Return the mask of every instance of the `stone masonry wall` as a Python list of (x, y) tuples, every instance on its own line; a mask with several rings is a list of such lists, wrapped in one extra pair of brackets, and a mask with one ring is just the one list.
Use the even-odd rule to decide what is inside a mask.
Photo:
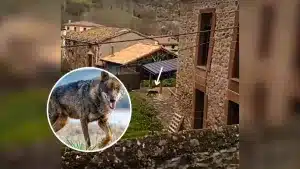
[[(66, 39), (65, 44), (66, 46), (79, 45), (83, 45), (81, 46), (77, 46), (64, 48), (62, 59), (62, 70), (65, 71), (69, 71), (77, 68), (84, 67), (88, 66), (88, 56), (87, 54), (89, 50), (89, 47), (84, 43), (67, 40)], [(91, 50), (94, 54), (93, 59), (93, 64), (95, 64), (97, 57), (97, 56), (99, 53), (99, 46), (95, 45), (93, 45)]]
[[(228, 85), (228, 72), (230, 51), (233, 34), (233, 28), (229, 29), (225, 29), (223, 28), (234, 27), (235, 13), (238, 8), (238, 0), (187, 0), (182, 2), (180, 8), (180, 33), (197, 32), (198, 30), (198, 20), (199, 10), (203, 9), (212, 8), (216, 8), (216, 23), (214, 37), (214, 43), (212, 57), (211, 68), (207, 76), (207, 80), (206, 93), (208, 96), (207, 127), (215, 127), (221, 125), (226, 124), (225, 105), (226, 96)], [(192, 115), (193, 113), (193, 96), (195, 81), (196, 66), (194, 60), (196, 56), (196, 44), (197, 34), (190, 34), (179, 37), (179, 65), (177, 73), (176, 88), (177, 95), (180, 99), (180, 102), (175, 103), (177, 108), (180, 113), (186, 116), (184, 123), (184, 128), (192, 128), (191, 123), (193, 119)]]
[(127, 140), (121, 140), (111, 147), (100, 153), (83, 153), (71, 150), (67, 148), (62, 148), (62, 169), (99, 169), (103, 168), (108, 169), (112, 168), (117, 169), (138, 168), (140, 169), (145, 168), (149, 169), (156, 168), (164, 169), (162, 168), (231, 168), (235, 169), (238, 168), (239, 160), (239, 130), (238, 126), (227, 126), (214, 130), (209, 129), (184, 131), (172, 134), (159, 134), (148, 136), (143, 138)]

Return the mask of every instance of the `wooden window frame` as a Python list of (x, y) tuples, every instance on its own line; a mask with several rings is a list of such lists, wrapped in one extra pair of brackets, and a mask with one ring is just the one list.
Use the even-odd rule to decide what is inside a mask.
[[(196, 67), (198, 67), (204, 69), (210, 69), (212, 53), (213, 52), (214, 40), (213, 41), (215, 31), (216, 21), (216, 12), (215, 8), (210, 8), (206, 9), (203, 9), (199, 11), (198, 20), (198, 29), (197, 29), (199, 33), (197, 33), (196, 47), (195, 62)], [(200, 58), (199, 54), (200, 50), (200, 40), (201, 22), (201, 15), (205, 13), (212, 13), (212, 19), (211, 32), (210, 36), (209, 47), (207, 59), (206, 65), (198, 65), (198, 59)]]
[(208, 102), (208, 95), (207, 95), (205, 87), (204, 87), (200, 85), (195, 83), (195, 85), (193, 89), (193, 93), (192, 108), (192, 118), (191, 125), (194, 130), (195, 126), (195, 118), (196, 102), (196, 90), (198, 90), (204, 93), (204, 106), (203, 113), (202, 128), (206, 128), (207, 126), (207, 118)]
[[(236, 47), (237, 45), (235, 44), (240, 42), (237, 42), (237, 38), (239, 33), (238, 25), (239, 27), (239, 13), (237, 10), (235, 13), (235, 22), (234, 26), (235, 28), (233, 32), (233, 41), (231, 43), (230, 61), (229, 66), (229, 71), (228, 73), (229, 79), (233, 79), (237, 81), (238, 81), (239, 78), (233, 77), (235, 69), (235, 65), (236, 51)], [(240, 77), (240, 74), (239, 75)]]
[[(229, 115), (230, 111), (229, 113), (230, 102), (237, 104), (240, 106), (240, 104), (239, 103), (229, 99), (227, 99), (226, 102), (225, 106), (226, 110), (225, 109), (226, 117), (226, 125), (235, 125), (233, 124), (229, 124)], [(239, 112), (239, 118), (240, 116), (240, 110)]]

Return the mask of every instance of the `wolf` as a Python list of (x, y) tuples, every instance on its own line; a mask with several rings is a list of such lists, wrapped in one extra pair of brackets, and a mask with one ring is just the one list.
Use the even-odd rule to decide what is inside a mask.
[(146, 95), (149, 96), (153, 95), (151, 96), (156, 95), (158, 94), (158, 91), (154, 90), (149, 90)]
[(115, 109), (116, 103), (120, 96), (121, 84), (116, 78), (108, 76), (110, 75), (103, 71), (101, 74), (100, 78), (89, 80), (82, 80), (64, 85), (56, 87), (52, 92), (49, 101), (49, 109), (48, 113), (50, 122), (54, 131), (57, 132), (63, 128), (67, 123), (69, 118), (78, 119), (80, 120), (83, 133), (87, 149), (91, 146), (90, 136), (88, 130), (88, 123), (92, 122), (97, 121), (100, 128), (105, 132), (106, 136), (102, 142), (102, 146), (107, 145), (112, 139), (112, 134), (108, 122), (108, 117), (111, 112)]

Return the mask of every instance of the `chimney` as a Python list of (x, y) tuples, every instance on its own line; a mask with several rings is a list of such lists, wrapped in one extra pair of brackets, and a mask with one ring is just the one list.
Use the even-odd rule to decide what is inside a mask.
[(114, 46), (111, 46), (111, 56), (114, 56)]
[(68, 20), (68, 23), (71, 23), (71, 20)]

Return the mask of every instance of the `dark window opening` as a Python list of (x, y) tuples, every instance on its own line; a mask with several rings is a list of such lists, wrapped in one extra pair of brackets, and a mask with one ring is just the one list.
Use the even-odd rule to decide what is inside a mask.
[(234, 63), (233, 68), (233, 76), (231, 77), (235, 78), (239, 78), (239, 28), (236, 29), (238, 29), (237, 34), (237, 38), (235, 44), (235, 49), (234, 58), (233, 65)]
[(200, 31), (201, 31), (199, 36), (198, 53), (197, 65), (204, 66), (206, 66), (209, 53), (210, 43), (211, 32), (212, 26), (213, 13), (202, 13), (200, 16), (201, 20), (200, 21)]
[(194, 127), (195, 129), (199, 129), (203, 128), (203, 123), (204, 111), (205, 97), (205, 93), (201, 91), (196, 89), (195, 92), (195, 105), (194, 122)]
[(260, 39), (259, 43), (256, 44), (260, 45), (258, 47), (260, 55), (260, 58), (264, 58), (268, 57), (269, 53), (269, 49), (271, 41), (272, 29), (274, 21), (275, 16), (274, 15), (274, 8), (272, 4), (264, 4), (261, 10), (261, 16), (262, 18), (260, 24)]
[(71, 29), (69, 28), (71, 27), (67, 27), (67, 30)]
[(265, 84), (261, 82), (259, 82), (255, 84), (255, 86), (252, 99), (253, 106), (254, 112), (253, 110), (254, 115), (254, 119), (256, 123), (257, 121), (256, 125), (259, 126), (257, 127), (264, 126), (266, 119), (266, 111), (268, 100), (268, 92)]
[(228, 119), (227, 123), (228, 125), (239, 124), (239, 104), (236, 103), (231, 101), (228, 101)]
[(86, 31), (86, 28), (83, 28), (84, 31)]
[(78, 28), (74, 27), (74, 31), (76, 31), (76, 29)]
[(291, 106), (292, 115), (296, 115), (300, 117), (300, 99), (295, 99), (297, 98), (291, 100), (293, 101), (289, 102), (291, 103), (290, 108)]
[(172, 45), (171, 48), (174, 49), (175, 47), (175, 45)]
[[(299, 72), (300, 68), (300, 47), (299, 49), (300, 44), (299, 40), (300, 36), (300, 20), (298, 19), (296, 27), (297, 32), (295, 40), (296, 42), (295, 41), (296, 47), (295, 45), (296, 50), (295, 61), (295, 66), (298, 72)], [(296, 18), (299, 18), (300, 16), (300, 5), (298, 5), (298, 14), (297, 12), (298, 17)]]
[(91, 67), (92, 67), (92, 59), (93, 59), (91, 54), (89, 54), (88, 57), (88, 66)]

